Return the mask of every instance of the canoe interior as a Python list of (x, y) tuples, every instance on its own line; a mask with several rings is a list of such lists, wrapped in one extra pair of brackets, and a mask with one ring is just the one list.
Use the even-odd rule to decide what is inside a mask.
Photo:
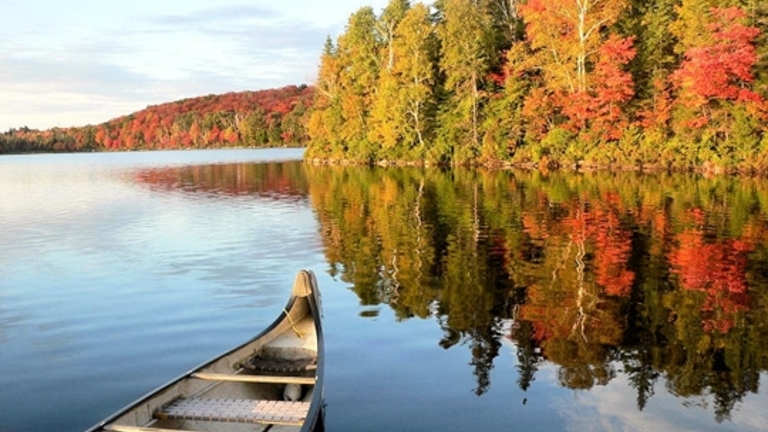
[[(140, 400), (124, 411), (92, 431), (144, 428), (149, 431), (156, 430), (175, 430), (221, 432), (262, 431), (281, 432), (314, 430), (307, 423), (316, 421), (322, 404), (322, 392), (319, 388), (322, 384), (322, 332), (320, 326), (317, 295), (294, 296), (278, 319), (264, 332), (249, 342), (200, 367)], [(303, 415), (289, 421), (267, 419), (263, 424), (259, 418), (232, 418), (207, 421), (197, 418), (170, 418), (166, 416), (171, 402), (182, 405), (191, 401), (202, 401), (209, 405), (214, 402), (224, 402), (228, 407), (233, 399), (237, 403), (255, 403), (259, 405), (279, 406), (280, 411), (287, 406), (300, 407)], [(284, 402), (285, 382), (293, 382), (292, 394), (300, 396), (297, 403)], [(301, 272), (296, 280), (299, 285), (303, 273), (308, 276), (307, 283), (317, 286), (314, 277), (310, 272)], [(242, 366), (253, 362), (266, 364), (265, 368)], [(286, 364), (286, 368), (275, 369), (274, 364)], [(302, 369), (295, 369), (295, 365), (310, 365)], [(302, 291), (294, 287), (294, 293)]]

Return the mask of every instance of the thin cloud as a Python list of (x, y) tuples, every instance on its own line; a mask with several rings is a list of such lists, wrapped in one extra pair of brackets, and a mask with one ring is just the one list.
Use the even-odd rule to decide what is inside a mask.
[(0, 71), (0, 86), (10, 86), (21, 89), (32, 94), (39, 94), (54, 90), (59, 91), (80, 91), (86, 93), (100, 93), (106, 90), (111, 91), (116, 96), (132, 94), (131, 87), (145, 85), (149, 82), (147, 77), (126, 70), (120, 67), (99, 62), (86, 63), (76, 59), (56, 60), (45, 58), (36, 58), (0, 57), (0, 61), (4, 66)]
[[(613, 380), (606, 386), (598, 386), (587, 392), (574, 392), (572, 398), (562, 398), (553, 404), (567, 420), (570, 431), (593, 431), (598, 432), (629, 431), (696, 431), (711, 430), (741, 432), (764, 430), (765, 415), (761, 397), (753, 394), (747, 395), (745, 399), (737, 404), (737, 408), (732, 413), (732, 420), (721, 423), (716, 423), (712, 409), (712, 395), (706, 395), (695, 398), (680, 398), (669, 393), (662, 382), (656, 382), (655, 393), (643, 411), (638, 410), (636, 395), (631, 389), (627, 376), (622, 374)], [(700, 403), (690, 404), (694, 399)]]
[(76, 2), (66, 8), (55, 2), (34, 15), (28, 12), (40, 7), (39, 0), (10, 0), (15, 6), (9, 9), (10, 25), (0, 29), (0, 132), (24, 125), (36, 128), (75, 126), (98, 123), (142, 109), (149, 105), (207, 94), (278, 87), (291, 84), (310, 84), (315, 78), (320, 53), (326, 36), (340, 33), (349, 14), (362, 4), (354, 0), (345, 0), (328, 4), (291, 0), (269, 5), (229, 5), (203, 1), (174, 9), (164, 2), (139, 1), (131, 4), (99, 2), (99, 7), (87, 10), (88, 5)]
[(241, 21), (253, 19), (264, 20), (272, 20), (282, 18), (281, 14), (273, 10), (256, 6), (234, 5), (224, 6), (206, 9), (187, 14), (180, 14), (168, 15), (155, 18), (149, 18), (149, 22), (163, 26), (188, 28), (189, 27), (201, 27), (214, 26), (218, 23), (224, 22)]
[(162, 16), (148, 22), (157, 25), (149, 30), (158, 33), (173, 34), (180, 32), (192, 32), (222, 43), (222, 49), (235, 49), (235, 54), (246, 56), (281, 55), (286, 53), (286, 58), (296, 57), (297, 52), (305, 61), (309, 53), (315, 60), (319, 55), (323, 40), (335, 29), (316, 25), (310, 22), (299, 21), (283, 13), (261, 7), (243, 6), (228, 6), (218, 8), (208, 9), (185, 15)]

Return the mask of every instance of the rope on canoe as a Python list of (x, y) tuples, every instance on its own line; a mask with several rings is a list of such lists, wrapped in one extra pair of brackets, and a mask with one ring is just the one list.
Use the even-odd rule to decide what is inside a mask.
[(284, 308), (283, 310), (288, 318), (291, 324), (293, 330), (296, 335), (301, 339), (305, 338), (305, 334), (299, 330), (296, 326), (296, 324), (288, 311)]

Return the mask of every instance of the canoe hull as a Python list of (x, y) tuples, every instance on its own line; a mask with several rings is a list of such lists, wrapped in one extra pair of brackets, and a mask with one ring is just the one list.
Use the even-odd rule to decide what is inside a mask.
[[(118, 431), (171, 431), (175, 430), (221, 432), (261, 431), (282, 432), (306, 432), (322, 430), (323, 412), (323, 380), (324, 362), (321, 301), (316, 279), (313, 272), (302, 270), (297, 275), (291, 296), (279, 317), (267, 328), (252, 339), (207, 362), (141, 398), (85, 432)], [(299, 389), (298, 401), (285, 401), (286, 388), (295, 395), (297, 385)], [(302, 369), (297, 371), (297, 364), (308, 364)], [(276, 364), (288, 365), (277, 369)]]

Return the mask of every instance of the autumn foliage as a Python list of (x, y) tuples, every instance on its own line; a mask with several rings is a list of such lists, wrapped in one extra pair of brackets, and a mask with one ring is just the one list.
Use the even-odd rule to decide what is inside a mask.
[(690, 123), (695, 127), (702, 127), (711, 119), (713, 104), (718, 101), (728, 101), (757, 104), (762, 103), (762, 97), (749, 88), (754, 80), (753, 69), (757, 61), (757, 50), (753, 43), (760, 32), (757, 28), (744, 25), (746, 15), (743, 10), (734, 7), (723, 9), (712, 8), (711, 12), (712, 22), (705, 27), (709, 32), (708, 43), (688, 48), (685, 53), (685, 59), (671, 77), (680, 94), (679, 102), (686, 107), (698, 110), (699, 116)]
[(100, 125), (41, 131), (24, 128), (0, 134), (0, 152), (51, 151), (80, 151), (200, 148), (243, 146), (247, 147), (290, 146), (304, 145), (306, 139), (305, 116), (312, 104), (313, 88), (305, 86), (290, 86), (278, 89), (211, 95), (151, 106), (132, 114), (114, 119)]
[[(354, 18), (335, 45), (329, 39), (321, 61), (318, 83), (335, 91), (316, 94), (316, 118), (328, 121), (310, 124), (308, 155), (319, 160), (388, 164), (392, 162), (544, 166), (626, 166), (651, 165), (659, 167), (749, 171), (768, 170), (767, 96), (768, 74), (761, 72), (767, 52), (768, 10), (734, 1), (542, 0), (512, 1), (442, 0), (434, 3), (429, 26), (402, 28), (390, 11), (415, 8), (402, 0), (392, 0), (380, 15), (372, 17), (370, 8), (364, 8), (367, 28)], [(392, 70), (401, 70), (405, 61), (412, 67), (416, 58), (421, 70), (433, 73), (421, 91), (426, 128), (420, 128), (417, 145), (402, 127), (414, 121), (393, 89), (405, 87), (413, 77), (393, 77)], [(350, 104), (360, 93), (375, 89), (375, 96), (391, 96), (384, 106)], [(353, 37), (358, 51), (367, 55), (343, 56)], [(384, 28), (394, 29), (391, 39), (380, 32)], [(343, 133), (324, 127), (333, 121)], [(355, 71), (350, 81), (336, 79)]]
[(768, 172), (768, 7), (732, 0), (515, 0), (439, 0), (430, 5), (403, 0), (393, 0), (379, 13), (366, 6), (351, 15), (344, 33), (325, 42), (314, 86), (204, 97), (160, 105), (96, 126), (45, 131), (13, 130), (0, 135), (0, 152), (306, 145), (308, 159), (336, 163), (391, 164), (514, 165), (547, 167), (647, 167), (724, 172)]

